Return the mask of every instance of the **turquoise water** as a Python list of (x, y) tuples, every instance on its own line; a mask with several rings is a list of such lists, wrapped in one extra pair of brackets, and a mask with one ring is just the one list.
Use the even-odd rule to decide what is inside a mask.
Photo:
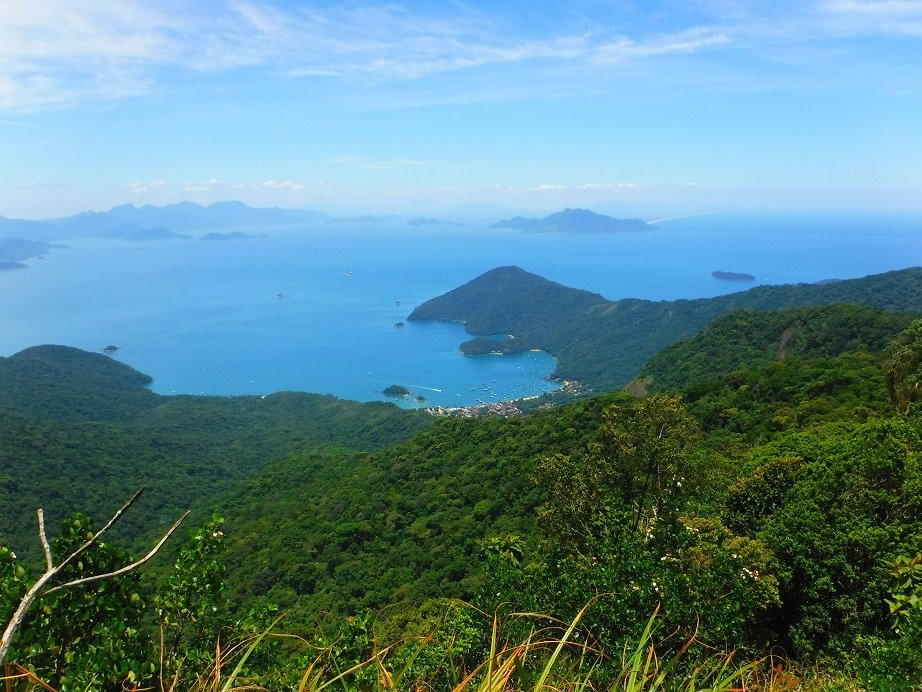
[(385, 398), (379, 392), (391, 383), (403, 384), (427, 399), (426, 405), (457, 406), (538, 394), (557, 387), (546, 379), (554, 370), (554, 359), (543, 353), (465, 358), (456, 348), (468, 336), (458, 325), (411, 323), (395, 328), (417, 304), (467, 281), (489, 268), (512, 263), (565, 284), (598, 292), (610, 298), (630, 297), (664, 299), (710, 296), (750, 287), (711, 278), (713, 269), (753, 273), (760, 283), (780, 283), (851, 277), (922, 264), (922, 218), (801, 215), (711, 216), (661, 221), (659, 231), (643, 234), (573, 236), (528, 234), (477, 227), (409, 228), (403, 225), (327, 225), (268, 231), (266, 237), (224, 242), (182, 240), (141, 243), (80, 239), (40, 260), (30, 260), (28, 269), (0, 273), (0, 354), (9, 355), (31, 345), (56, 342), (95, 351), (110, 343), (122, 346), (115, 357), (154, 377), (153, 389), (159, 393), (264, 394), (282, 390), (314, 391), (362, 401)]

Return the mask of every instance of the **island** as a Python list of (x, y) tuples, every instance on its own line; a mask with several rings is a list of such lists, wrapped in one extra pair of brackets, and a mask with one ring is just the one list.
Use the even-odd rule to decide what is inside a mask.
[(0, 271), (19, 269), (26, 268), (27, 265), (17, 262), (10, 260), (0, 260)]
[(112, 353), (118, 351), (120, 348), (120, 346), (109, 344), (102, 349), (103, 352), (108, 353)]
[(409, 396), (411, 393), (409, 389), (401, 385), (393, 384), (384, 389), (382, 392), (385, 396), (396, 398)]
[(445, 221), (435, 218), (416, 218), (407, 220), (406, 224), (409, 226), (461, 226), (465, 224), (459, 222)]
[(239, 231), (229, 232), (230, 233), (210, 232), (200, 237), (199, 239), (205, 241), (222, 241), (240, 239), (252, 238), (257, 236)]
[(401, 321), (400, 322), (396, 322), (394, 325), (395, 328), (403, 328), (405, 325), (405, 323)]
[(742, 273), (722, 271), (712, 271), (712, 277), (716, 279), (734, 281), (755, 281), (756, 276), (746, 273)]
[(575, 234), (632, 232), (653, 230), (657, 228), (637, 218), (620, 219), (596, 213), (586, 209), (567, 209), (554, 213), (540, 219), (520, 217), (504, 220), (492, 224), (490, 228), (517, 230), (535, 233), (558, 233)]

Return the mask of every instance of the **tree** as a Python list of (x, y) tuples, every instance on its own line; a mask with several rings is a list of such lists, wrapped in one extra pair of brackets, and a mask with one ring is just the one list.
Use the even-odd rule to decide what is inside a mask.
[[(601, 427), (582, 458), (558, 454), (539, 460), (536, 478), (549, 494), (549, 500), (540, 507), (539, 514), (551, 531), (578, 545), (584, 543), (592, 537), (611, 530), (642, 530), (651, 534), (668, 498), (681, 492), (685, 477), (688, 452), (699, 437), (697, 424), (687, 411), (678, 395), (658, 395), (646, 398), (631, 407), (613, 406), (605, 410)], [(612, 527), (608, 519), (616, 513), (619, 517), (617, 526)]]
[[(39, 596), (46, 596), (76, 587), (119, 577), (135, 570), (147, 562), (156, 554), (187, 516), (188, 512), (182, 515), (143, 558), (119, 568), (103, 567), (103, 571), (85, 576), (79, 576), (56, 586), (47, 588), (59, 575), (68, 575), (67, 568), (75, 565), (80, 572), (85, 568), (82, 559), (90, 548), (100, 545), (100, 539), (121, 517), (124, 513), (144, 492), (142, 487), (115, 513), (103, 527), (94, 533), (90, 530), (88, 519), (78, 516), (71, 538), (83, 541), (74, 545), (65, 538), (56, 544), (56, 548), (66, 548), (68, 555), (56, 565), (45, 529), (43, 509), (37, 509), (38, 533), (44, 553), (46, 566), (44, 572), (23, 594), (7, 625), (0, 641), (0, 665), (4, 661), (16, 634), (30, 608)], [(14, 574), (20, 579), (25, 575), (14, 569)]]
[(922, 320), (917, 320), (895, 338), (885, 352), (885, 379), (891, 402), (896, 409), (902, 413), (906, 412), (909, 405), (922, 399), (922, 327)]

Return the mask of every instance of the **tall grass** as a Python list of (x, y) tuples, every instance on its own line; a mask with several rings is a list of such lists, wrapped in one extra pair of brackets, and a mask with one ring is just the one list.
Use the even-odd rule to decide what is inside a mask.
[[(514, 690), (584, 692), (727, 692), (739, 690), (781, 690), (770, 685), (771, 673), (753, 687), (755, 663), (737, 664), (732, 653), (715, 653), (693, 663), (686, 659), (694, 643), (693, 636), (664, 658), (659, 655), (655, 633), (659, 615), (655, 612), (637, 638), (614, 657), (602, 650), (581, 629), (581, 621), (591, 604), (587, 604), (571, 622), (546, 625), (552, 619), (536, 613), (510, 613), (506, 618), (531, 618), (535, 624), (520, 642), (503, 639), (504, 622), (499, 615), (493, 615), (488, 656), (465, 672), (461, 672), (452, 687), (434, 687), (432, 681), (417, 678), (412, 669), (417, 656), (434, 638), (430, 635), (414, 642), (419, 646), (409, 658), (402, 659), (393, 655), (404, 642), (382, 647), (366, 659), (342, 671), (329, 663), (336, 645), (316, 651), (316, 656), (300, 677), (297, 692), (319, 692), (323, 690), (369, 690), (384, 692), (424, 691), (442, 689), (458, 692), (506, 692)], [(274, 636), (275, 622), (269, 629), (226, 652), (208, 676), (198, 676), (187, 689), (206, 692), (265, 689), (257, 679), (240, 679), (241, 669), (254, 650), (268, 637)], [(596, 680), (604, 662), (609, 664), (607, 679), (615, 681), (602, 684)], [(172, 692), (179, 692), (182, 687), (167, 687)]]
[[(496, 613), (492, 618), (488, 655), (467, 669), (453, 669), (456, 678), (449, 685), (420, 677), (413, 667), (417, 658), (434, 640), (434, 634), (377, 648), (368, 658), (340, 671), (333, 662), (339, 643), (316, 648), (302, 638), (277, 631), (281, 616), (263, 631), (223, 647), (220, 641), (216, 643), (214, 662), (200, 671), (177, 671), (171, 679), (159, 679), (155, 687), (124, 688), (165, 692), (231, 692), (273, 689), (259, 673), (244, 674), (247, 663), (266, 641), (283, 639), (311, 654), (312, 660), (303, 671), (284, 671), (299, 681), (283, 688), (303, 692), (320, 692), (324, 690), (386, 692), (518, 692), (787, 692), (811, 688), (779, 665), (735, 662), (733, 652), (717, 652), (702, 656), (692, 635), (677, 646), (666, 647), (662, 656), (656, 632), (660, 617), (654, 612), (639, 635), (616, 654), (603, 650), (581, 626), (590, 602), (568, 624), (538, 613), (510, 613), (502, 618)], [(7, 668), (6, 690), (54, 690), (21, 667), (14, 672)], [(531, 621), (528, 633), (517, 641), (506, 639), (502, 633), (513, 619)], [(416, 647), (410, 656), (394, 655), (409, 643)], [(279, 667), (290, 665), (283, 656), (277, 663)]]

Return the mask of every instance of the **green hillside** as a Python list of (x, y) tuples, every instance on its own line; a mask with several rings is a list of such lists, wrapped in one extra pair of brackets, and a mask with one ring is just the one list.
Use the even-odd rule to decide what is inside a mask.
[(650, 391), (681, 390), (731, 372), (790, 358), (808, 359), (834, 357), (849, 351), (879, 352), (914, 319), (912, 315), (888, 312), (880, 309), (843, 304), (827, 305), (771, 311), (739, 310), (717, 318), (697, 335), (666, 348), (645, 364), (638, 375)]
[[(118, 580), (78, 599), (42, 599), (12, 655), (49, 681), (91, 687), (90, 672), (117, 689), (129, 672), (147, 682), (164, 671), (198, 690), (193, 676), (223, 667), (214, 654), (265, 629), (280, 610), (287, 614), (275, 632), (292, 636), (267, 639), (244, 667), (248, 682), (269, 689), (296, 689), (307, 676), (344, 677), (346, 689), (453, 689), (470, 670), (481, 683), (492, 645), (512, 656), (517, 642), (538, 640), (528, 657), (513, 658), (506, 689), (530, 689), (567, 623), (579, 618), (573, 637), (592, 645), (563, 650), (553, 678), (562, 690), (589, 680), (600, 689), (614, 689), (638, 637), (656, 661), (684, 658), (669, 674), (680, 688), (714, 661), (735, 652), (728, 682), (749, 689), (809, 689), (784, 680), (824, 679), (836, 689), (914, 690), (922, 662), (922, 614), (914, 566), (922, 560), (922, 417), (917, 406), (922, 329), (907, 316), (848, 304), (770, 311), (743, 310), (719, 318), (700, 334), (654, 357), (647, 369), (653, 386), (681, 385), (678, 393), (600, 395), (519, 417), (430, 418), (385, 404), (365, 405), (291, 393), (267, 397), (157, 397), (143, 388), (144, 376), (94, 355), (50, 348), (11, 358), (14, 386), (0, 410), (4, 543), (35, 545), (30, 513), (38, 503), (52, 510), (52, 524), (78, 507), (104, 516), (141, 481), (151, 484), (149, 494), (121, 529), (133, 537), (150, 534), (185, 507), (197, 507), (190, 529), (217, 511), (227, 519), (193, 534), (185, 551), (147, 571), (146, 581)], [(9, 612), (24, 582), (12, 552), (0, 548), (0, 607)], [(39, 374), (63, 368), (57, 385), (72, 404), (56, 408), (57, 393), (21, 386), (32, 363)], [(128, 558), (106, 543), (80, 564), (124, 564)], [(89, 520), (81, 516), (65, 525), (56, 551), (79, 539)], [(881, 302), (902, 283), (892, 277), (872, 283)], [(131, 415), (108, 407), (99, 395), (109, 387)], [(571, 305), (597, 298), (564, 290), (561, 299)], [(780, 668), (761, 663), (769, 652), (785, 654)], [(66, 626), (92, 617), (93, 632)], [(639, 634), (655, 612), (655, 634)]]
[(512, 334), (521, 342), (549, 352), (559, 360), (555, 377), (580, 381), (598, 392), (622, 388), (639, 372), (642, 366), (662, 349), (682, 339), (694, 336), (716, 317), (738, 309), (768, 310), (843, 302), (901, 312), (922, 313), (922, 269), (914, 268), (832, 283), (765, 286), (723, 296), (691, 300), (657, 301), (626, 299), (611, 301), (599, 295), (554, 283), (516, 267), (501, 267), (490, 271), (460, 287), (420, 305), (407, 319), (462, 322), (473, 335)]
[(405, 411), (387, 403), (360, 404), (325, 395), (285, 392), (265, 397), (158, 396), (144, 387), (151, 379), (105, 356), (56, 345), (31, 348), (0, 362), (0, 536), (24, 554), (37, 555), (33, 521), (35, 507), (43, 507), (54, 523), (76, 509), (99, 516), (108, 513), (143, 484), (150, 489), (137, 511), (127, 518), (121, 529), (128, 535), (153, 533), (187, 508), (203, 508), (210, 500), (272, 459), (318, 446), (338, 445), (364, 451), (388, 446), (426, 427), (431, 421), (425, 414)]

